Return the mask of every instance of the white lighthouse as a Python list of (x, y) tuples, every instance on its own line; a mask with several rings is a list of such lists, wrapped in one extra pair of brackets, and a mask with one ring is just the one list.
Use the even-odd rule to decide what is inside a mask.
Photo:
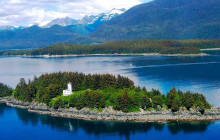
[(72, 84), (70, 82), (67, 84), (67, 88), (69, 89), (63, 90), (63, 96), (68, 96), (72, 94), (73, 94), (72, 91)]

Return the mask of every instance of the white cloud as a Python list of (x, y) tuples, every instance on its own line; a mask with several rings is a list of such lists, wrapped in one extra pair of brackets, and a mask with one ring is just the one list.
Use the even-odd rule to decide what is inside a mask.
[(45, 24), (52, 20), (56, 18), (60, 18), (68, 16), (75, 19), (79, 19), (86, 15), (96, 15), (103, 12), (109, 11), (114, 8), (129, 8), (135, 5), (139, 4), (143, 2), (143, 0), (0, 0), (0, 5), (2, 5), (0, 11), (0, 26), (2, 25), (25, 26), (35, 24)]

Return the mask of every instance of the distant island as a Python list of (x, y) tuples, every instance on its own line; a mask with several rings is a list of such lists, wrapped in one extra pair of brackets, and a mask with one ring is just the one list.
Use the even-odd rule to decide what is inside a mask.
[(122, 41), (114, 42), (109, 42), (100, 44), (88, 45), (78, 45), (62, 44), (58, 44), (44, 48), (37, 49), (31, 50), (20, 50), (2, 51), (0, 52), (0, 56), (66, 56), (89, 55), (201, 55), (202, 53), (200, 49), (207, 49), (220, 48), (220, 40), (149, 40), (143, 39), (145, 40)]
[[(148, 91), (145, 87), (134, 86), (134, 82), (127, 78), (120, 75), (116, 76), (109, 74), (88, 74), (68, 72), (57, 72), (59, 73), (44, 74), (39, 77), (35, 77), (32, 81), (30, 80), (27, 82), (22, 78), (14, 90), (4, 84), (0, 84), (0, 102), (6, 103), (9, 106), (28, 109), (28, 111), (43, 114), (48, 114), (53, 116), (91, 120), (106, 120), (129, 121), (143, 122), (154, 121), (163, 121), (163, 122), (175, 120), (184, 121), (211, 121), (220, 119), (220, 109), (210, 105), (202, 94), (197, 93), (185, 92), (178, 90), (174, 87), (169, 91), (167, 95), (162, 94), (159, 90), (152, 89), (152, 91)], [(68, 85), (68, 90), (66, 90)]]

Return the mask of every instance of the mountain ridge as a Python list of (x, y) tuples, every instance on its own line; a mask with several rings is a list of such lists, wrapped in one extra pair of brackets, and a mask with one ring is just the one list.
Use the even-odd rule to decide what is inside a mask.
[[(102, 24), (94, 22), (90, 24), (95, 17), (96, 16), (85, 16), (80, 22), (80, 24), (66, 26), (54, 25), (49, 28), (42, 28), (34, 26), (15, 31), (0, 31), (0, 49), (10, 49), (39, 48), (49, 46), (58, 43), (81, 44), (94, 44), (103, 42), (127, 40), (150, 39), (180, 40), (191, 39), (220, 39), (220, 0), (155, 0), (148, 3), (135, 6), (123, 13)], [(105, 15), (100, 14), (101, 18), (97, 21), (101, 21)]]
[(220, 2), (217, 0), (212, 0), (208, 1), (204, 0), (155, 0), (145, 4), (141, 4), (133, 7), (127, 11), (123, 14), (113, 19), (107, 23), (100, 26), (92, 35), (94, 37), (101, 38), (105, 40), (109, 40), (142, 39), (146, 38), (151, 39), (216, 39), (220, 38)]

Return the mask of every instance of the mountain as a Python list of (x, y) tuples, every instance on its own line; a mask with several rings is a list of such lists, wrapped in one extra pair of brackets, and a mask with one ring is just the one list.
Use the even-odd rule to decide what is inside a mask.
[(76, 20), (68, 17), (62, 18), (58, 18), (54, 20), (47, 24), (48, 25), (43, 26), (43, 28), (49, 28), (54, 25), (67, 26), (74, 30), (80, 34), (88, 34), (96, 30), (99, 26), (103, 24), (120, 15), (126, 11), (127, 10), (123, 8), (121, 9), (112, 9), (110, 12), (106, 13), (102, 13), (96, 16), (93, 15), (89, 16), (86, 15), (86, 16), (79, 20)]
[[(155, 1), (135, 6), (126, 11), (122, 9), (123, 10), (114, 9), (108, 13), (100, 14), (96, 16), (85, 16), (83, 19), (79, 20), (77, 24), (73, 25), (68, 25), (72, 22), (70, 18), (66, 18), (68, 22), (59, 22), (60, 25), (55, 25), (48, 28), (43, 28), (36, 26), (29, 27), (24, 29), (12, 31), (8, 30), (4, 30), (0, 32), (0, 49), (26, 49), (44, 47), (58, 43), (81, 44), (87, 44), (98, 43), (108, 41), (126, 40), (147, 39), (177, 39), (181, 40), (186, 39), (220, 39), (220, 0), (153, 0)], [(58, 20), (62, 21), (66, 20)], [(62, 26), (67, 25), (69, 26)]]
[(121, 40), (148, 39), (220, 39), (220, 0), (154, 0), (154, 1), (147, 3), (135, 6), (130, 9), (123, 14), (113, 19), (108, 22), (103, 24), (94, 32), (90, 36), (106, 40), (106, 41), (113, 40)]
[(105, 22), (110, 20), (120, 15), (126, 11), (126, 9), (124, 8), (120, 9), (112, 9), (110, 12), (106, 13), (102, 13), (97, 16), (93, 17), (93, 18), (90, 23), (89, 21), (88, 24), (93, 24), (99, 22)]
[(42, 26), (45, 28), (49, 28), (55, 25), (66, 26), (78, 24), (78, 20), (72, 19), (68, 17), (64, 17), (66, 18), (58, 18), (54, 20), (47, 24), (48, 25)]
[(112, 9), (110, 12), (106, 13), (98, 14), (100, 15), (96, 16), (89, 22), (88, 23), (87, 27), (86, 27), (89, 32), (93, 32), (94, 31), (101, 25), (122, 14), (127, 10), (124, 8), (121, 9)]
[(0, 26), (0, 31), (3, 30), (14, 30), (16, 28), (12, 26)]
[(85, 25), (93, 21), (94, 17), (95, 18), (97, 17), (93, 15), (90, 16), (86, 15), (86, 16), (82, 18), (82, 19), (78, 21), (78, 25), (79, 24)]
[(125, 11), (125, 9), (114, 9), (109, 12), (97, 15), (98, 16), (86, 16), (80, 20), (78, 20), (72, 19), (68, 17), (55, 19), (46, 25), (42, 27), (40, 27), (36, 25), (30, 27), (22, 28), (16, 28), (11, 26), (5, 27), (0, 30), (0, 50), (11, 49), (29, 49), (45, 47), (51, 45), (58, 43), (84, 44), (90, 44), (96, 42), (100, 42), (100, 40), (92, 37), (86, 36), (87, 35), (93, 31), (94, 31), (102, 24), (107, 22), (113, 18), (119, 15)]
[(25, 27), (19, 26), (21, 27), (8, 26), (0, 26), (0, 31), (8, 30), (9, 31), (13, 31), (23, 29)]
[(77, 33), (73, 30), (67, 27), (59, 26), (60, 25), (55, 25), (49, 28), (41, 28), (35, 25), (21, 30), (13, 31), (3, 30), (5, 31), (0, 32), (0, 48), (1, 50), (6, 49), (30, 49), (44, 47), (58, 43), (66, 43), (83, 44), (86, 42), (92, 42), (91, 39), (87, 38), (86, 36), (82, 36)]

